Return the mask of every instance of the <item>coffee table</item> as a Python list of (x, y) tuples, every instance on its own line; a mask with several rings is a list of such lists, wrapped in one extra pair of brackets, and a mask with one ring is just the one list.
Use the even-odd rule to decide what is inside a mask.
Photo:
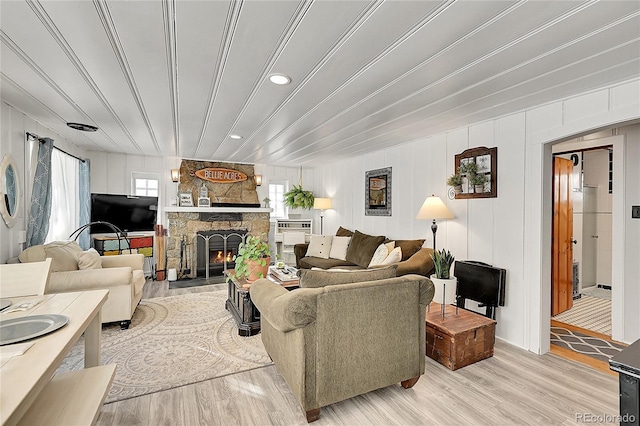
[[(235, 277), (235, 270), (231, 269), (224, 272), (224, 275), (231, 278), (228, 282), (228, 298), (226, 302), (225, 307), (232, 315), (238, 327), (238, 334), (241, 336), (251, 336), (257, 334), (260, 330), (260, 313), (251, 300), (249, 290), (252, 284), (243, 279), (239, 279)], [(298, 288), (299, 280), (284, 283), (269, 273), (267, 277), (273, 282), (283, 286), (289, 290)]]

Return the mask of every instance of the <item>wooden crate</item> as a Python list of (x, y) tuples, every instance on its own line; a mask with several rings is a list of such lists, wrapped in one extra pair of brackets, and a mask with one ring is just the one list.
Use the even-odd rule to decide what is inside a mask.
[(495, 327), (496, 321), (473, 312), (459, 309), (457, 316), (455, 306), (445, 305), (445, 318), (442, 317), (441, 304), (432, 302), (426, 316), (426, 348), (427, 356), (442, 364), (448, 368), (454, 370), (487, 358), (493, 356), (495, 337)]

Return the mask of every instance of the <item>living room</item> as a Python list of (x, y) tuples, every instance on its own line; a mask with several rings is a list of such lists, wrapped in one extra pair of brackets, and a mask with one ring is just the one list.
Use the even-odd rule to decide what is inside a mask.
[[(400, 238), (424, 238), (426, 247), (432, 247), (430, 222), (414, 219), (424, 199), (433, 193), (443, 199), (455, 218), (438, 221), (437, 247), (449, 249), (457, 258), (480, 261), (506, 269), (508, 274), (505, 306), (498, 309), (496, 335), (499, 341), (539, 355), (548, 353), (551, 288), (552, 144), (571, 139), (598, 139), (618, 135), (624, 138), (622, 145), (614, 147), (613, 292), (613, 340), (630, 344), (640, 338), (640, 289), (639, 248), (640, 220), (632, 218), (631, 207), (640, 204), (640, 163), (640, 106), (637, 49), (635, 58), (628, 61), (636, 76), (623, 76), (604, 68), (593, 70), (594, 86), (587, 85), (588, 76), (575, 77), (577, 88), (555, 89), (551, 83), (536, 96), (513, 95), (509, 100), (488, 97), (486, 108), (479, 107), (467, 118), (462, 105), (449, 120), (445, 109), (438, 120), (424, 124), (411, 122), (399, 144), (391, 143), (384, 133), (349, 144), (333, 146), (301, 139), (301, 145), (289, 150), (290, 161), (255, 162), (255, 172), (263, 177), (263, 185), (257, 188), (259, 201), (266, 197), (269, 183), (287, 181), (290, 185), (301, 183), (317, 197), (332, 198), (332, 208), (324, 212), (323, 225), (325, 234), (333, 234), (341, 226), (375, 235), (382, 234)], [(0, 263), (19, 255), (23, 247), (21, 234), (26, 231), (31, 193), (30, 145), (26, 142), (26, 132), (53, 139), (57, 147), (91, 162), (91, 193), (130, 194), (132, 173), (151, 174), (159, 178), (160, 221), (164, 223), (165, 211), (178, 191), (169, 171), (179, 167), (183, 159), (241, 161), (210, 153), (194, 156), (195, 151), (174, 151), (172, 147), (157, 155), (151, 147), (139, 152), (119, 150), (109, 141), (100, 146), (82, 134), (76, 137), (60, 129), (60, 123), (52, 125), (50, 119), (27, 111), (30, 97), (4, 78), (2, 84), (12, 86), (3, 91), (1, 147), (3, 155), (10, 152), (18, 166), (21, 185), (23, 208), (14, 227), (0, 226)], [(455, 173), (454, 156), (474, 147), (498, 147), (498, 197), (482, 199), (452, 199), (448, 197), (447, 177)], [(365, 213), (365, 172), (391, 167), (391, 216), (370, 216)], [(316, 230), (320, 229), (320, 211), (310, 210), (302, 214), (312, 219)], [(376, 116), (370, 116), (361, 130), (376, 127)], [(7, 38), (3, 37), (3, 77), (6, 64)], [(184, 125), (183, 132), (198, 133), (200, 127)], [(348, 129), (350, 123), (337, 121), (337, 129)], [(228, 140), (222, 152), (233, 153)], [(637, 22), (637, 10), (630, 13)], [(270, 149), (277, 151), (278, 140)], [(7, 24), (3, 15), (3, 32)], [(494, 103), (503, 109), (489, 107)]]

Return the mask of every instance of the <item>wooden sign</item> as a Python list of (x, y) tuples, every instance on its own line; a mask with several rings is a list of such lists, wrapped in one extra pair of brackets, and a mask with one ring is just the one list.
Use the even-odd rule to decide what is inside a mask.
[(204, 168), (206, 169), (197, 170), (195, 173), (196, 176), (204, 180), (216, 183), (230, 183), (239, 182), (247, 180), (247, 175), (243, 173), (236, 170), (229, 169), (223, 168)]

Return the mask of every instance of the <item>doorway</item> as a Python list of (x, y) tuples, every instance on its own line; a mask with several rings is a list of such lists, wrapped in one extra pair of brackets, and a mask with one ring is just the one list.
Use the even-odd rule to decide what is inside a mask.
[(554, 145), (554, 210), (553, 227), (554, 231), (552, 293), (552, 319), (606, 335), (611, 336), (612, 231), (613, 145), (594, 146), (592, 142), (582, 145), (571, 142)]

